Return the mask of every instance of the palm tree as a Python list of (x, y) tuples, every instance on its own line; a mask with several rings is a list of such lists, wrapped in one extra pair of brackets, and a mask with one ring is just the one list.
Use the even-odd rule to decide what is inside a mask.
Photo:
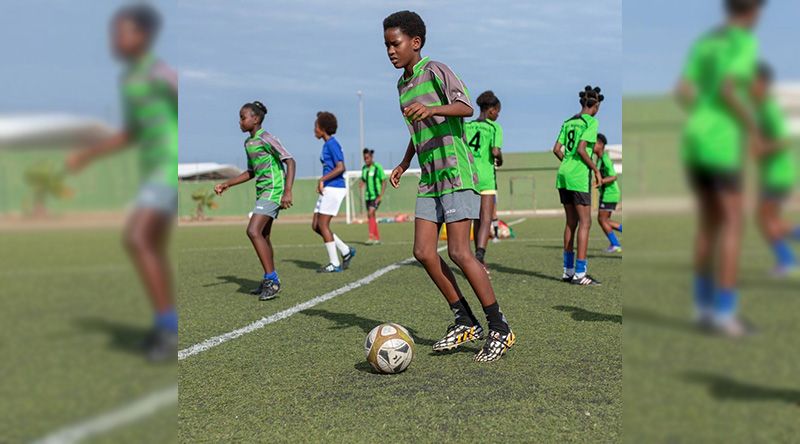
[(214, 200), (215, 194), (213, 191), (209, 191), (197, 190), (192, 195), (192, 199), (196, 202), (196, 206), (195, 219), (200, 220), (205, 220), (205, 209), (213, 209), (217, 208), (217, 204)]
[(48, 198), (53, 197), (60, 199), (70, 198), (74, 195), (74, 191), (65, 184), (65, 177), (64, 172), (59, 169), (52, 163), (42, 163), (29, 166), (24, 174), (24, 178), (31, 191), (32, 209), (32, 214), (37, 217), (46, 215), (46, 203)]

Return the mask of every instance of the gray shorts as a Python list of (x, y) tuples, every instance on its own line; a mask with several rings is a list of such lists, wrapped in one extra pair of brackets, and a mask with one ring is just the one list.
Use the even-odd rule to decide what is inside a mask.
[(479, 219), (481, 198), (477, 192), (470, 190), (461, 190), (438, 197), (417, 197), (415, 213), (415, 217), (433, 222), (438, 224), (455, 222), (466, 219), (470, 219), (474, 220)]
[(280, 209), (280, 206), (276, 203), (270, 200), (261, 199), (256, 201), (256, 203), (252, 212), (254, 214), (265, 215), (277, 220)]
[(178, 193), (176, 188), (165, 184), (153, 183), (145, 183), (140, 188), (137, 196), (135, 200), (135, 207), (138, 209), (151, 209), (156, 210), (167, 215), (173, 215), (177, 214), (178, 198)]

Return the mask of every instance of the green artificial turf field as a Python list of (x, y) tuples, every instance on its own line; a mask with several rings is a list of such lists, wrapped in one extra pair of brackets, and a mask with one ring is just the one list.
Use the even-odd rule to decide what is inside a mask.
[[(626, 219), (624, 278), (624, 439), (631, 443), (656, 442), (686, 443), (697, 442), (796, 442), (800, 427), (800, 387), (798, 376), (800, 365), (797, 340), (800, 336), (797, 315), (800, 311), (800, 280), (774, 280), (768, 274), (774, 262), (771, 252), (751, 225), (746, 234), (741, 265), (741, 312), (761, 331), (758, 335), (738, 341), (702, 334), (691, 324), (691, 248), (693, 221), (689, 215), (663, 215), (659, 216), (631, 216)], [(793, 220), (800, 223), (800, 215), (794, 214)], [(800, 255), (800, 247), (795, 243), (795, 251)]]
[[(605, 284), (597, 288), (578, 288), (560, 282), (562, 218), (529, 219), (514, 226), (518, 238), (489, 245), (487, 257), (499, 302), (519, 340), (500, 362), (479, 365), (471, 361), (480, 344), (470, 344), (450, 354), (432, 355), (431, 344), (444, 333), (453, 316), (421, 267), (413, 263), (393, 269), (370, 283), (179, 361), (179, 439), (186, 442), (372, 442), (383, 440), (410, 442), (448, 442), (490, 439), (502, 442), (612, 442), (620, 440), (622, 403), (621, 310), (621, 256), (600, 254), (607, 241), (595, 227), (590, 250), (590, 272)], [(241, 327), (351, 283), (385, 267), (411, 257), (412, 224), (381, 224), (384, 245), (365, 247), (366, 226), (335, 224), (332, 229), (358, 250), (349, 270), (341, 274), (321, 275), (314, 273), (326, 257), (320, 240), (307, 225), (276, 224), (273, 235), (277, 267), (284, 285), (279, 298), (265, 303), (246, 293), (260, 279), (260, 268), (242, 226), (199, 226), (180, 228), (176, 241), (176, 259), (180, 264), (179, 297), (181, 349)], [(364, 336), (376, 325), (389, 321), (409, 327), (416, 342), (416, 355), (407, 372), (397, 375), (373, 374), (363, 355)], [(457, 277), (474, 309), (481, 310), (462, 275)]]
[[(132, 404), (150, 394), (174, 388), (177, 376), (175, 364), (151, 365), (145, 361), (138, 348), (152, 322), (152, 316), (137, 277), (120, 245), (119, 229), (86, 229), (69, 231), (48, 231), (0, 232), (0, 299), (3, 305), (0, 311), (0, 323), (8, 334), (0, 339), (0, 443), (30, 442), (64, 428), (82, 424)], [(174, 442), (177, 402), (173, 401), (149, 413), (144, 409), (135, 420), (118, 429), (94, 436), (89, 442)]]

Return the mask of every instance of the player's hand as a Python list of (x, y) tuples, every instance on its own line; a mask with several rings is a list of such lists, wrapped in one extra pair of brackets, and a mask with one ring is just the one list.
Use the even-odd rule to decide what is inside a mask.
[(595, 181), (595, 188), (598, 188), (602, 186), (603, 184), (603, 179), (601, 173), (597, 170), (594, 171)]
[(403, 166), (403, 165), (399, 165), (393, 169), (390, 175), (390, 183), (396, 190), (399, 186), (402, 174), (407, 170)]
[(226, 191), (229, 187), (230, 186), (225, 183), (222, 183), (215, 185), (214, 190), (217, 196), (218, 195), (222, 195), (224, 191)]
[(420, 103), (416, 102), (404, 108), (403, 112), (405, 117), (412, 121), (418, 121), (426, 119), (432, 117), (434, 114), (432, 108), (426, 106)]
[(376, 205), (380, 204), (382, 200), (382, 196), (379, 196), (375, 199)]
[(287, 209), (291, 207), (293, 203), (292, 200), (292, 194), (291, 190), (285, 190), (281, 198), (280, 205), (281, 209)]
[(80, 151), (77, 151), (70, 154), (67, 158), (65, 162), (65, 167), (68, 172), (73, 173), (77, 173), (87, 165), (87, 161)]
[(321, 180), (319, 181), (318, 182), (317, 189), (317, 193), (321, 195), (323, 194), (324, 184), (325, 183)]

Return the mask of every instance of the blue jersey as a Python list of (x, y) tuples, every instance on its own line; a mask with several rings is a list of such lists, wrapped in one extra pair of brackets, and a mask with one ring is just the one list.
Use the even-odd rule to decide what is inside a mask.
[[(342, 147), (335, 138), (331, 137), (323, 146), (320, 160), (323, 166), (323, 176), (331, 172), (335, 167), (338, 162), (344, 162), (344, 157)], [(339, 188), (345, 188), (344, 172), (342, 174), (324, 182), (323, 186), (329, 186)]]

